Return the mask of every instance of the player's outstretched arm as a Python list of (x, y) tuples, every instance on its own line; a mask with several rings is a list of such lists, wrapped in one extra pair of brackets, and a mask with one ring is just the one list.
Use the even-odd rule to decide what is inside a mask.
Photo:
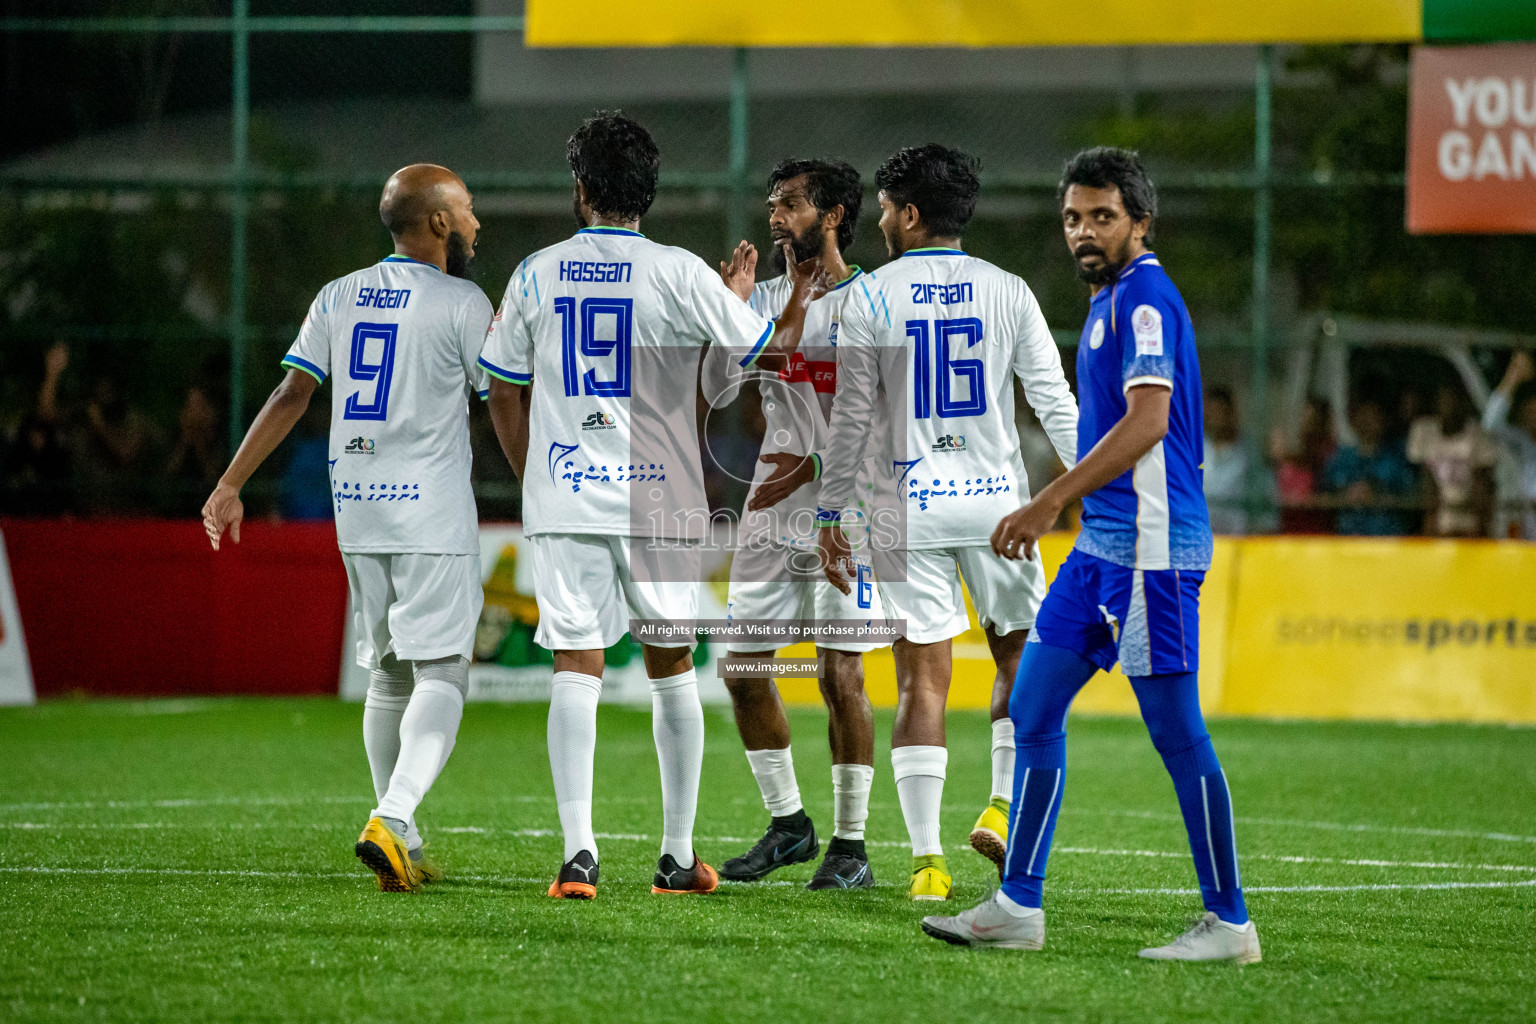
[(219, 550), (222, 535), (227, 528), (234, 543), (240, 541), (240, 525), (243, 520), (243, 505), (238, 494), (248, 479), (288, 434), (305, 412), (318, 383), (314, 377), (301, 370), (289, 369), (284, 379), (274, 391), (256, 417), (233, 459), (202, 509), (204, 527), (214, 550)]
[(1114, 480), (1135, 466), (1138, 460), (1155, 446), (1167, 433), (1171, 390), (1163, 385), (1145, 384), (1130, 388), (1126, 393), (1127, 413), (1080, 462), (1044, 488), (1028, 503), (1001, 520), (991, 538), (992, 549), (1002, 558), (1033, 560), (1035, 542), (1050, 530), (1067, 504), (1085, 496)]
[(519, 481), (523, 482), (529, 439), (529, 416), (531, 401), (531, 386), (511, 383), (496, 377), (491, 377), (488, 407), (493, 425), (504, 454)]

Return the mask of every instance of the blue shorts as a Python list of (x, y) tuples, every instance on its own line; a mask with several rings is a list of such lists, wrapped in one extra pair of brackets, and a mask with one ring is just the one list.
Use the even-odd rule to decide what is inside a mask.
[(1071, 650), (1108, 672), (1118, 660), (1125, 674), (1136, 677), (1188, 672), (1198, 670), (1199, 592), (1205, 572), (1185, 570), (1140, 570), (1124, 567), (1074, 548), (1054, 579), (1037, 614), (1029, 641)]

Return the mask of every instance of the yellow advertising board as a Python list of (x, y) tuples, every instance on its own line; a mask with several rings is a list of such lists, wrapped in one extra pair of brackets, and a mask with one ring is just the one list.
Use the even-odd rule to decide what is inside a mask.
[[(1202, 704), (1209, 713), (1219, 710), (1226, 651), (1225, 637), (1232, 592), (1232, 565), (1236, 555), (1236, 545), (1221, 544), (1202, 590), (1200, 647)], [(954, 664), (949, 706), (957, 708), (989, 708), (996, 672), (983, 630), (979, 626), (967, 594), (970, 630), (954, 640)], [(1111, 673), (1097, 673), (1080, 695), (1074, 706), (1077, 710), (1096, 713), (1135, 714), (1138, 706), (1128, 681), (1118, 667)], [(894, 660), (889, 648), (865, 656), (866, 686), (872, 702), (879, 707), (895, 707), (897, 694)], [(1075, 536), (1059, 532), (1041, 539), (1040, 552), (1048, 580), (1053, 578), (1072, 548)], [(799, 703), (820, 703), (815, 680), (783, 680), (779, 684), (784, 701)], [(803, 645), (783, 651), (783, 657), (814, 657), (812, 645)]]
[(1411, 539), (1255, 538), (1241, 541), (1241, 572), (1230, 626), (1229, 649), (1221, 711), (1228, 714), (1316, 718), (1514, 722), (1536, 722), (1536, 545), (1512, 542)]
[[(1214, 562), (1201, 591), (1201, 702), (1207, 713), (1288, 718), (1536, 723), (1536, 543), (1381, 538), (1294, 537), (1290, 538), (1217, 538)], [(987, 708), (996, 671), (973, 613), (971, 631), (956, 639), (951, 708)], [(1077, 711), (1134, 714), (1138, 708), (1128, 683), (1119, 671), (1097, 674), (1074, 704)], [(895, 666), (888, 650), (865, 657), (870, 699), (878, 706), (895, 706)], [(1042, 540), (1041, 551), (1050, 578), (1070, 551), (1073, 536), (1058, 533)], [(815, 680), (784, 680), (780, 685), (786, 702), (820, 703)], [(792, 656), (811, 656), (807, 647), (784, 652)]]
[(733, 4), (710, 0), (528, 0), (525, 40), (531, 47), (761, 46), (766, 47), (854, 46), (955, 46), (1128, 45), (1287, 42), (1417, 41), (1422, 36), (1422, 0), (1276, 0), (1257, 4), (1239, 0), (1102, 0), (1089, 9), (1068, 0), (869, 0), (831, 8), (818, 0), (782, 0), (774, 4)]

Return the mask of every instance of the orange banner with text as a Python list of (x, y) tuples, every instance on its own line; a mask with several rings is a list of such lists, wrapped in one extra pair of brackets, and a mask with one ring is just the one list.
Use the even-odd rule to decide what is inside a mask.
[[(1201, 593), (1201, 696), (1207, 714), (1287, 718), (1536, 723), (1536, 544), (1515, 542), (1296, 537), (1217, 539), (1215, 559)], [(996, 671), (973, 614), (971, 631), (956, 639), (951, 708), (987, 708)], [(1134, 694), (1120, 671), (1095, 676), (1077, 700), (1075, 711), (1136, 714)], [(896, 704), (894, 663), (888, 649), (865, 657), (870, 698), (878, 707)], [(1053, 578), (1074, 539), (1061, 533), (1042, 540), (1047, 575)], [(780, 681), (786, 702), (820, 703), (815, 680)], [(807, 653), (792, 647), (785, 656)]]
[(1411, 74), (1406, 219), (1410, 233), (1536, 233), (1536, 43), (1456, 47), (1420, 47), (1414, 53)]

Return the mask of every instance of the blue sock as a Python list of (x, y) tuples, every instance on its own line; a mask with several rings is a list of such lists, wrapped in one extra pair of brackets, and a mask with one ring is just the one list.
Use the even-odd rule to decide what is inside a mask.
[(1200, 711), (1196, 672), (1131, 678), (1131, 682), (1155, 746), (1173, 781), (1186, 829), (1205, 908), (1227, 922), (1240, 925), (1248, 920), (1238, 869), (1231, 803), (1226, 778), (1214, 751)]
[(1014, 725), (1017, 754), (1002, 891), (1021, 906), (1041, 908), (1044, 877), (1054, 828), (1064, 789), (1065, 751), (1065, 721), (1071, 702), (1098, 667), (1070, 650), (1039, 643), (1026, 643), (1009, 703), (1009, 716)]

